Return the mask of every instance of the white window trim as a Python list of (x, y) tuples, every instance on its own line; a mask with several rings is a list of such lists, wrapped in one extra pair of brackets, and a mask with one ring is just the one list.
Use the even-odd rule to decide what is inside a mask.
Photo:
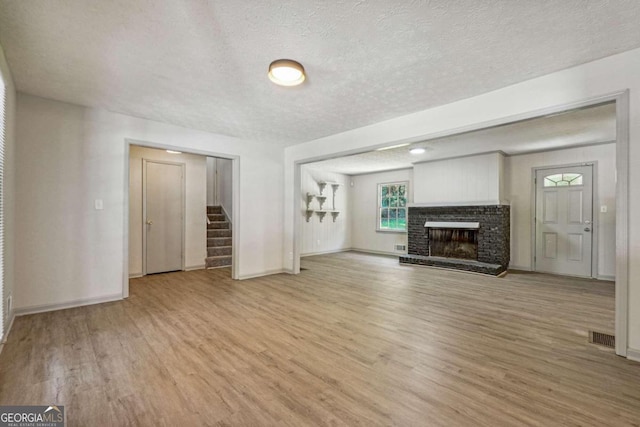
[(376, 208), (376, 232), (388, 233), (392, 233), (407, 234), (407, 229), (403, 230), (393, 229), (385, 229), (380, 227), (381, 221), (381, 188), (382, 186), (399, 185), (405, 185), (406, 190), (405, 191), (406, 204), (405, 204), (407, 224), (408, 226), (408, 211), (410, 188), (409, 189), (410, 181), (398, 181), (394, 182), (388, 182), (378, 183), (376, 188), (377, 194), (376, 201), (377, 199)]

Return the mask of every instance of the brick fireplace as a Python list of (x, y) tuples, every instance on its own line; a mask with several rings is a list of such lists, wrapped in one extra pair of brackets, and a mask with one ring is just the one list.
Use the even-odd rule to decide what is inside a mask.
[(441, 267), (494, 275), (498, 275), (506, 271), (510, 258), (510, 208), (508, 205), (452, 206), (408, 207), (408, 254), (400, 257), (400, 263)]

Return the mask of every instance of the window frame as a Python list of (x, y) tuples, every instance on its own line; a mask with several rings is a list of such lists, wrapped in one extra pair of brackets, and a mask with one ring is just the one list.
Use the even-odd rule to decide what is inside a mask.
[[(399, 233), (406, 234), (408, 227), (408, 215), (409, 193), (409, 189), (410, 181), (396, 181), (394, 182), (385, 182), (377, 184), (376, 207), (376, 232), (393, 233)], [(392, 228), (381, 228), (381, 210), (383, 209), (382, 204), (382, 188), (386, 186), (390, 186), (394, 185), (405, 185), (405, 207), (397, 207), (397, 209), (405, 209), (405, 218), (407, 222), (404, 229)]]

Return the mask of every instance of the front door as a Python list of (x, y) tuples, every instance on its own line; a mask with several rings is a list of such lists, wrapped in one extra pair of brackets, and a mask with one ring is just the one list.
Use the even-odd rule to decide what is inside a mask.
[(157, 162), (144, 160), (145, 187), (145, 219), (144, 229), (146, 239), (145, 274), (182, 270), (183, 236), (183, 188), (183, 165)]
[(575, 276), (592, 277), (593, 185), (593, 167), (589, 165), (581, 166), (536, 170), (536, 236), (535, 267), (536, 271)]

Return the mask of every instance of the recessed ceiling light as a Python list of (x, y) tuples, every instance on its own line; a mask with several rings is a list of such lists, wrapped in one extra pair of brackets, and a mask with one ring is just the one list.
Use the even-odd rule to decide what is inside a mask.
[(167, 153), (174, 154), (182, 154), (182, 152), (171, 150), (166, 150)]
[(268, 78), (274, 83), (283, 86), (295, 86), (301, 84), (305, 79), (305, 72), (303, 66), (299, 63), (295, 61), (287, 59), (279, 59), (271, 63), (269, 67)]
[(410, 145), (409, 143), (405, 143), (403, 144), (399, 144), (386, 147), (384, 147), (376, 149), (376, 151), (381, 151), (388, 150), (396, 148), (398, 148)]
[(421, 147), (416, 147), (411, 149), (410, 148), (409, 152), (414, 155), (425, 153), (426, 149)]

